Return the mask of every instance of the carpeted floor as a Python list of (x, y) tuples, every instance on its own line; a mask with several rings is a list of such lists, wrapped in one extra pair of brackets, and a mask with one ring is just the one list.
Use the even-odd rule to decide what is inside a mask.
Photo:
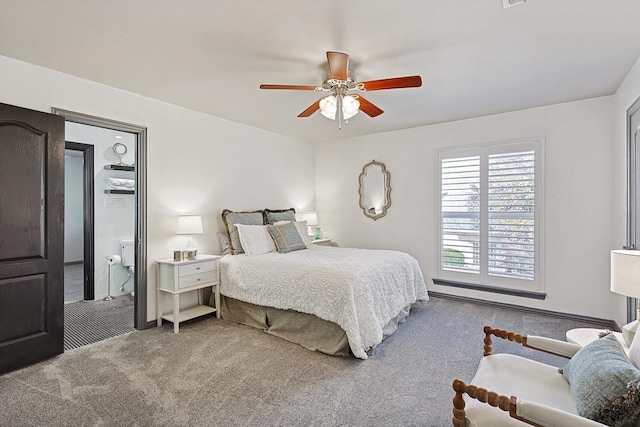
[[(600, 327), (564, 319), (434, 297), (428, 302), (415, 306), (411, 315), (396, 333), (376, 348), (374, 355), (367, 360), (333, 357), (310, 351), (252, 328), (208, 317), (181, 325), (179, 334), (173, 334), (171, 325), (131, 333), (70, 351), (50, 360), (0, 377), (0, 426), (6, 426), (157, 426), (450, 426), (452, 379), (470, 380), (482, 355), (482, 327), (487, 324), (505, 329), (563, 339), (566, 330), (577, 327)], [(493, 346), (496, 352), (510, 351), (559, 366), (565, 363), (562, 359), (499, 341)]]

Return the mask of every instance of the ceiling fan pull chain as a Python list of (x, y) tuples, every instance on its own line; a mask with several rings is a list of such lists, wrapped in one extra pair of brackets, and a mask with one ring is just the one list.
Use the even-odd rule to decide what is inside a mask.
[(337, 105), (338, 123), (338, 127), (340, 131), (342, 126), (343, 112), (342, 108), (343, 106), (343, 94), (339, 93), (337, 97)]

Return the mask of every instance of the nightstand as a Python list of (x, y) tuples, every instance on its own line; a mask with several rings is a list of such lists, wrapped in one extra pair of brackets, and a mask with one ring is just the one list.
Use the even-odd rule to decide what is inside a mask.
[[(586, 328), (575, 328), (577, 329), (572, 329), (566, 332), (566, 340), (572, 343), (577, 344), (583, 347), (599, 338), (599, 334), (604, 331), (602, 329)], [(612, 332), (619, 342), (624, 351), (628, 356), (630, 347), (626, 343), (623, 338), (621, 333), (617, 332)]]
[[(174, 261), (170, 259), (157, 260), (157, 326), (161, 327), (163, 318), (173, 323), (175, 333), (179, 333), (179, 323), (184, 321), (215, 312), (217, 317), (220, 318), (220, 288), (219, 290), (220, 280), (218, 261), (221, 257), (216, 255), (199, 255), (195, 260)], [(179, 302), (180, 294), (194, 291), (198, 293), (198, 302), (196, 306), (181, 310)], [(215, 308), (203, 304), (203, 289), (211, 287), (215, 297)], [(173, 296), (173, 313), (163, 314), (163, 294), (169, 294)]]
[(332, 239), (318, 239), (316, 240), (312, 240), (311, 243), (316, 245), (323, 246), (332, 246)]

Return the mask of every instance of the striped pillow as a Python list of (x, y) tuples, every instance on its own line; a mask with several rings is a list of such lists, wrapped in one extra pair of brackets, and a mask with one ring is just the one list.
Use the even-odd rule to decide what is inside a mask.
[(286, 253), (298, 250), (305, 249), (306, 247), (294, 223), (289, 222), (281, 224), (275, 225), (268, 224), (267, 228), (275, 243), (278, 252), (282, 253)]

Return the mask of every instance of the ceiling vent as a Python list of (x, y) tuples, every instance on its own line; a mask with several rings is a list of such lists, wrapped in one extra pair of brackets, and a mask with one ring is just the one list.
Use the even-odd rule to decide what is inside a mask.
[(513, 6), (520, 4), (523, 4), (527, 1), (525, 0), (502, 0), (503, 4), (503, 8), (506, 9)]

